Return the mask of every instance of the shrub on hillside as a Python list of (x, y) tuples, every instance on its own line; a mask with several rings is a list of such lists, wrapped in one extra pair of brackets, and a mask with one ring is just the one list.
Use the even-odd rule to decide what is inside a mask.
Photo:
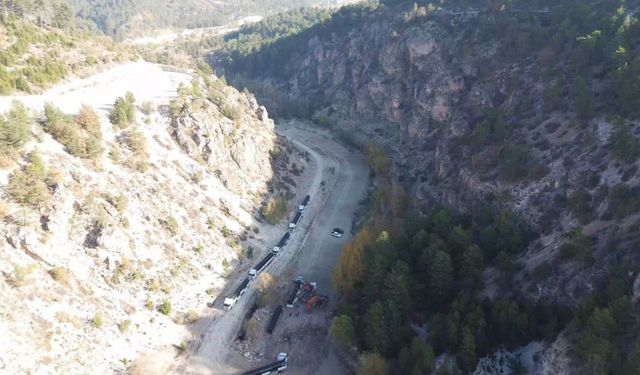
[(592, 197), (590, 193), (581, 189), (580, 191), (577, 191), (570, 196), (568, 200), (568, 205), (578, 220), (583, 225), (594, 219), (594, 209), (592, 205)]
[(144, 101), (141, 106), (141, 110), (143, 114), (147, 115), (147, 116), (151, 114), (156, 110), (155, 106), (152, 102), (148, 101)]
[(269, 199), (263, 206), (261, 210), (262, 215), (268, 223), (273, 225), (277, 224), (284, 218), (286, 214), (288, 209), (287, 204), (287, 199), (280, 197), (276, 199)]
[(109, 119), (114, 126), (121, 129), (126, 127), (134, 123), (135, 119), (135, 98), (132, 93), (128, 92), (124, 97), (119, 97), (115, 100), (113, 108), (109, 116)]
[(68, 272), (65, 268), (58, 266), (49, 270), (48, 272), (52, 279), (59, 282), (63, 283), (67, 283), (69, 278)]
[(0, 116), (0, 140), (2, 147), (10, 147), (16, 149), (24, 145), (30, 137), (29, 120), (29, 116), (27, 108), (20, 101), (13, 101), (11, 108), (4, 116)]
[(20, 149), (30, 138), (29, 119), (28, 112), (25, 106), (21, 103), (17, 101), (14, 101), (10, 110), (4, 116), (0, 116), (0, 155), (7, 158), (11, 159), (15, 158), (16, 151)]
[(500, 157), (500, 171), (502, 178), (503, 178), (509, 181), (514, 181), (522, 179), (528, 176), (530, 170), (532, 165), (532, 159), (529, 151), (527, 147), (523, 145), (509, 145), (504, 148)]
[(617, 218), (624, 218), (640, 210), (640, 201), (639, 188), (632, 188), (622, 182), (612, 188), (609, 194), (610, 208), (613, 214)]
[(235, 120), (239, 118), (240, 114), (240, 111), (238, 107), (230, 104), (226, 104), (222, 106), (221, 111), (223, 115), (231, 120)]
[(172, 310), (172, 305), (170, 301), (166, 300), (158, 307), (158, 311), (164, 315), (170, 315)]
[(44, 130), (51, 134), (57, 141), (64, 145), (69, 153), (80, 158), (95, 159), (102, 155), (103, 150), (102, 145), (102, 133), (100, 129), (99, 118), (93, 109), (89, 106), (83, 105), (77, 115), (73, 117), (65, 115), (62, 111), (51, 104), (47, 103), (44, 109), (44, 120), (43, 124)]
[(129, 328), (131, 323), (131, 320), (127, 319), (118, 324), (118, 328), (121, 333), (125, 333)]
[(91, 323), (94, 328), (100, 328), (103, 326), (104, 322), (102, 315), (98, 311), (91, 320)]
[(561, 246), (560, 251), (561, 256), (566, 259), (575, 259), (580, 261), (589, 262), (593, 261), (593, 251), (594, 243), (593, 239), (583, 234), (582, 229), (579, 227), (574, 229), (567, 235), (568, 241)]
[(143, 134), (134, 128), (123, 132), (118, 139), (120, 143), (131, 151), (136, 156), (143, 156), (147, 151), (147, 143), (146, 139)]
[(631, 163), (637, 160), (640, 155), (640, 140), (634, 136), (629, 125), (621, 122), (615, 125), (614, 131), (611, 137), (609, 145), (615, 158), (624, 162)]
[(123, 131), (118, 138), (118, 142), (123, 146), (130, 150), (133, 154), (133, 157), (127, 158), (124, 162), (125, 165), (134, 170), (141, 172), (146, 171), (148, 167), (147, 142), (145, 136), (134, 128)]
[(179, 230), (179, 225), (176, 219), (172, 216), (168, 216), (160, 221), (163, 227), (167, 230), (173, 235), (174, 235), (178, 234)]
[(30, 206), (34, 208), (39, 208), (47, 205), (51, 198), (47, 182), (48, 176), (43, 162), (38, 153), (34, 152), (29, 156), (28, 164), (22, 169), (17, 171), (9, 176), (8, 191), (11, 197), (18, 203), (26, 206)]

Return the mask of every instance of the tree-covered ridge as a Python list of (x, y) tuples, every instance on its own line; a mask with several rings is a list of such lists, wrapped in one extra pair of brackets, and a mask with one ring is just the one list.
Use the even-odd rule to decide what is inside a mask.
[[(484, 287), (481, 273), (489, 266), (497, 272), (497, 288), (506, 288), (512, 283), (515, 272), (514, 257), (525, 248), (532, 236), (530, 232), (517, 217), (506, 211), (495, 211), (488, 208), (478, 217), (461, 217), (441, 208), (426, 218), (414, 212), (393, 221), (397, 224), (390, 227), (384, 224), (385, 219), (374, 219), (359, 232), (354, 240), (345, 247), (333, 276), (334, 286), (345, 299), (332, 325), (332, 333), (340, 344), (355, 345), (363, 351), (377, 353), (385, 357), (390, 374), (428, 373), (434, 367), (434, 356), (445, 353), (457, 355), (457, 365), (466, 372), (474, 369), (478, 358), (489, 354), (501, 346), (511, 349), (537, 339), (553, 339), (567, 319), (563, 313), (543, 304), (531, 305), (508, 296), (492, 302), (480, 295)], [(426, 341), (417, 337), (417, 333), (411, 328), (411, 324), (424, 325), (429, 333)], [(382, 200), (389, 190), (377, 196)], [(390, 195), (385, 200), (392, 201)]]
[(212, 57), (214, 66), (221, 68), (228, 74), (240, 74), (259, 77), (272, 75), (281, 76), (285, 75), (286, 64), (297, 57), (306, 49), (308, 41), (315, 36), (337, 34), (344, 32), (350, 27), (359, 23), (364, 15), (369, 13), (376, 8), (375, 3), (368, 3), (345, 6), (334, 12), (311, 8), (287, 12), (267, 18), (257, 23), (225, 37), (225, 43), (210, 45), (215, 51)]
[(149, 31), (160, 28), (193, 28), (219, 26), (244, 17), (259, 15), (269, 15), (299, 7), (322, 6), (332, 5), (333, 1), (321, 0), (231, 0), (225, 1), (203, 0), (184, 0), (179, 2), (164, 0), (70, 0), (77, 16), (94, 22), (98, 28), (109, 35), (120, 37), (142, 34)]
[[(438, 367), (438, 374), (454, 374), (469, 373), (475, 369), (479, 359), (501, 348), (512, 350), (536, 340), (551, 343), (564, 330), (569, 341), (572, 366), (589, 375), (622, 374), (636, 374), (640, 364), (640, 325), (637, 320), (637, 309), (634, 305), (632, 269), (628, 265), (613, 264), (605, 269), (607, 282), (577, 307), (557, 306), (521, 299), (513, 283), (519, 272), (518, 257), (536, 235), (514, 213), (485, 206), (473, 215), (459, 215), (441, 207), (426, 216), (406, 210), (408, 202), (400, 187), (383, 177), (381, 188), (372, 196), (369, 219), (352, 241), (346, 244), (332, 276), (333, 283), (342, 300), (331, 326), (331, 333), (338, 346), (355, 347), (361, 355), (358, 374), (423, 374), (435, 370), (435, 357), (444, 354), (453, 359)], [(515, 374), (525, 373), (523, 363), (515, 361), (508, 365)], [(542, 278), (548, 270), (540, 266), (527, 277)], [(496, 290), (497, 296), (486, 295), (487, 290)]]
[[(0, 95), (7, 95), (14, 92), (32, 93), (48, 87), (69, 75), (92, 71), (97, 65), (128, 59), (135, 53), (125, 46), (115, 44), (111, 39), (88, 32), (86, 28), (76, 23), (68, 8), (62, 2), (42, 3), (24, 1), (19, 2), (4, 3), (1, 8), (4, 12), (0, 16), (0, 43), (3, 47), (0, 51)], [(51, 9), (60, 13), (47, 13)]]
[[(235, 57), (217, 60), (227, 73), (258, 77), (287, 75), (287, 65), (295, 63), (305, 52), (308, 41), (315, 37), (329, 42), (333, 36), (343, 36), (352, 31), (377, 22), (392, 22), (398, 36), (404, 29), (419, 28), (429, 22), (433, 22), (458, 37), (450, 52), (451, 56), (469, 57), (476, 45), (497, 45), (499, 60), (485, 63), (484, 67), (535, 61), (539, 64), (542, 75), (539, 81), (545, 85), (544, 101), (547, 110), (571, 107), (585, 119), (603, 111), (624, 116), (640, 113), (640, 37), (640, 24), (637, 19), (638, 5), (619, 0), (592, 2), (573, 0), (559, 2), (546, 0), (532, 1), (519, 0), (502, 2), (446, 1), (436, 6), (405, 1), (373, 3), (344, 7), (325, 21), (291, 35), (283, 35), (269, 42), (269, 48), (255, 48), (248, 55), (244, 48), (227, 43), (232, 49), (222, 55)], [(252, 38), (245, 33), (242, 37), (246, 40)]]
[(230, 65), (234, 60), (240, 59), (267, 47), (279, 39), (298, 34), (312, 26), (320, 24), (324, 22), (330, 18), (332, 11), (326, 9), (316, 8), (299, 8), (294, 10), (278, 14), (267, 18), (260, 22), (242, 27), (240, 30), (227, 34), (223, 38), (224, 43), (221, 48), (222, 58), (228, 60)]

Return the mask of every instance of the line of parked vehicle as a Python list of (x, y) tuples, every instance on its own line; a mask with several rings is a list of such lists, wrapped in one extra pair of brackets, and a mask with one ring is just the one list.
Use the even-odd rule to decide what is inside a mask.
[[(249, 270), (249, 277), (245, 278), (234, 291), (231, 295), (227, 296), (224, 301), (224, 309), (230, 310), (233, 306), (246, 291), (250, 281), (254, 279), (265, 269), (271, 264), (274, 259), (285, 247), (292, 234), (300, 223), (303, 217), (303, 213), (306, 209), (310, 201), (310, 195), (306, 195), (300, 205), (293, 219), (289, 225), (289, 229), (281, 238), (271, 251)], [(245, 372), (243, 375), (263, 375), (277, 373), (284, 371), (287, 367), (287, 353), (279, 353), (276, 361), (256, 369)], [(271, 318), (267, 330), (271, 334), (282, 312), (282, 306), (278, 306)]]
[(306, 209), (311, 199), (310, 195), (306, 195), (300, 205), (293, 219), (289, 224), (288, 230), (281, 238), (271, 251), (270, 251), (248, 271), (249, 277), (245, 278), (234, 290), (231, 294), (226, 296), (223, 302), (223, 306), (225, 310), (230, 310), (246, 291), (251, 280), (255, 279), (256, 277), (270, 265), (278, 254), (283, 251), (292, 234), (298, 226), (303, 217), (303, 213)]

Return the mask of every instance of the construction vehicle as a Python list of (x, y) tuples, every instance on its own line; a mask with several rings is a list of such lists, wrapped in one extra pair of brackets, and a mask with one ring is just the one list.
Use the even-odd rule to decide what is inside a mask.
[(292, 232), (294, 231), (300, 222), (302, 218), (303, 217), (302, 212), (298, 211), (295, 215), (293, 219), (289, 225), (289, 231)]
[(273, 260), (275, 255), (273, 252), (269, 252), (267, 255), (252, 268), (249, 271), (249, 275), (252, 280), (267, 267)]
[(299, 297), (298, 299), (304, 304), (306, 304), (309, 299), (315, 295), (317, 288), (317, 283), (315, 282), (304, 282), (301, 287), (300, 290)]
[(233, 293), (225, 298), (223, 302), (223, 306), (225, 310), (230, 310), (240, 298), (246, 291), (248, 287), (249, 282), (249, 278), (245, 278), (236, 288)]
[(272, 251), (274, 254), (278, 254), (279, 252), (283, 250), (284, 247), (287, 243), (290, 237), (290, 233), (288, 232), (286, 232), (282, 237), (279, 242), (275, 245)]
[(304, 281), (302, 276), (298, 276), (293, 282), (293, 286), (291, 291), (290, 292), (286, 302), (286, 307), (288, 308), (292, 308), (294, 307), (296, 302), (297, 302), (299, 292), (302, 285)]
[(279, 373), (285, 371), (287, 368), (287, 353), (279, 353), (277, 357), (277, 361), (250, 371), (245, 372), (241, 375), (269, 375)]
[(316, 307), (320, 308), (326, 305), (328, 301), (328, 296), (320, 295), (316, 294), (307, 300), (306, 305), (308, 311), (310, 312)]
[(306, 195), (305, 197), (299, 206), (298, 209), (300, 212), (303, 212), (306, 208), (307, 207), (310, 200), (310, 195)]
[(274, 312), (271, 317), (266, 330), (268, 334), (272, 334), (279, 319), (283, 309), (282, 305), (279, 305)]

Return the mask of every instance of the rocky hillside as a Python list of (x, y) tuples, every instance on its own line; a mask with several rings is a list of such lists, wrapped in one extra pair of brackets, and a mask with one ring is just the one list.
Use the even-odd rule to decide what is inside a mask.
[[(0, 257), (2, 333), (8, 338), (0, 355), (0, 372), (13, 373), (47, 372), (52, 373), (121, 373), (132, 365), (140, 373), (152, 373), (138, 358), (147, 353), (162, 353), (152, 364), (159, 369), (186, 348), (192, 335), (190, 324), (197, 320), (222, 290), (226, 276), (241, 266), (251, 247), (264, 247), (257, 210), (271, 195), (285, 194), (293, 180), (281, 163), (292, 148), (276, 139), (273, 122), (252, 96), (238, 92), (214, 77), (198, 78), (158, 69), (159, 76), (146, 77), (157, 82), (169, 75), (176, 98), (167, 104), (159, 88), (140, 100), (129, 94), (116, 100), (115, 105), (95, 108), (68, 100), (78, 91), (57, 94), (43, 109), (38, 97), (20, 97), (1, 120), (3, 153)], [(79, 90), (90, 90), (93, 84), (81, 82)], [(143, 70), (148, 73), (157, 69), (147, 63)], [(111, 86), (104, 86), (101, 93), (109, 92)]]
[[(372, 373), (386, 362), (391, 373), (423, 373), (435, 366), (445, 373), (456, 373), (455, 366), (467, 373), (614, 374), (630, 374), (640, 361), (637, 325), (628, 319), (638, 312), (640, 221), (640, 75), (638, 1), (494, 1), (490, 2), (444, 1), (438, 5), (389, 0), (340, 10), (326, 21), (260, 46), (249, 53), (212, 54), (215, 68), (258, 94), (273, 113), (314, 118), (362, 147), (382, 182), (380, 191), (373, 195), (372, 220), (346, 248), (332, 280), (346, 301), (358, 307), (340, 311), (332, 326), (332, 335), (342, 344), (362, 350), (361, 367)], [(397, 212), (404, 202), (401, 187), (407, 188), (422, 216)], [(500, 364), (500, 347), (511, 349), (509, 365)], [(426, 341), (415, 324), (428, 322)]]
[[(540, 5), (539, 9), (515, 3), (499, 11), (489, 8), (471, 9), (450, 1), (446, 7), (417, 6), (358, 7), (343, 9), (329, 20), (232, 62), (220, 62), (218, 67), (238, 76), (236, 81), (259, 91), (275, 110), (293, 105), (304, 115), (314, 115), (317, 120), (361, 142), (372, 139), (387, 146), (396, 167), (396, 176), (408, 186), (424, 211), (437, 204), (470, 213), (485, 203), (511, 209), (521, 214), (540, 236), (522, 255), (518, 292), (564, 304), (574, 303), (594, 289), (592, 282), (603, 279), (608, 263), (621, 260), (635, 264), (640, 260), (632, 250), (637, 246), (640, 205), (637, 195), (640, 183), (638, 168), (640, 123), (636, 122), (640, 97), (638, 41), (637, 3), (618, 6), (615, 1), (586, 4)], [(542, 280), (536, 270), (544, 270)]]

